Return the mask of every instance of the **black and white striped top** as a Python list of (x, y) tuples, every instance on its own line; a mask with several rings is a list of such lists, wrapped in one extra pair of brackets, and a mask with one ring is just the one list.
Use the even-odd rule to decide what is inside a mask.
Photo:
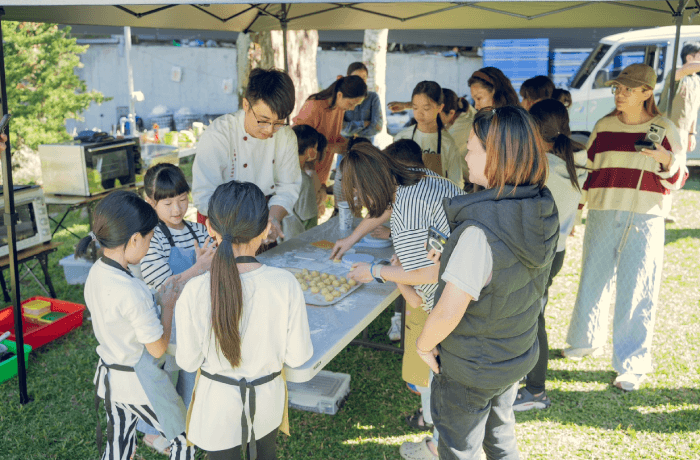
[[(171, 247), (168, 239), (159, 227), (157, 226), (151, 239), (149, 249), (146, 255), (141, 261), (141, 269), (143, 278), (149, 287), (157, 289), (173, 274), (168, 264), (168, 260), (170, 256)], [(169, 228), (176, 247), (183, 249), (190, 249), (194, 247), (194, 238), (186, 226), (180, 230)], [(205, 243), (208, 238), (208, 233), (204, 225), (196, 222), (188, 222), (194, 231), (198, 238), (198, 243), (200, 246)]]
[[(426, 175), (419, 183), (408, 187), (398, 186), (391, 219), (391, 230), (394, 249), (405, 271), (411, 271), (433, 265), (431, 261), (427, 259), (427, 252), (425, 246), (427, 239), (428, 229), (431, 225), (449, 237), (450, 229), (442, 203), (443, 198), (447, 197), (451, 198), (465, 193), (451, 181), (438, 175), (429, 169), (421, 169)], [(434, 283), (414, 286), (424, 302), (424, 309), (428, 310), (432, 308), (434, 295), (438, 285)]]

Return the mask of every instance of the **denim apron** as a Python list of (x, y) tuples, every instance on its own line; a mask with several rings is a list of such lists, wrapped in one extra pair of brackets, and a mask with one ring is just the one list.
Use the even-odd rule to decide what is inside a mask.
[[(169, 372), (164, 369), (165, 363), (165, 355), (157, 359), (152, 356), (145, 347), (138, 363), (133, 367), (105, 363), (101, 359), (98, 365), (99, 379), (104, 368), (105, 403), (110, 406), (110, 388), (108, 375), (110, 371), (125, 372), (135, 372), (138, 379), (146, 395), (166, 438), (170, 441), (185, 432), (186, 424), (186, 409), (182, 399), (177, 393)], [(112, 259), (103, 256), (101, 260), (108, 265), (123, 271), (133, 278), (133, 275)], [(98, 446), (101, 452), (101, 430), (98, 413)], [(111, 440), (113, 433), (113, 428), (110, 424), (108, 428), (108, 436)], [(98, 407), (99, 401), (96, 384), (95, 396), (96, 410)]]

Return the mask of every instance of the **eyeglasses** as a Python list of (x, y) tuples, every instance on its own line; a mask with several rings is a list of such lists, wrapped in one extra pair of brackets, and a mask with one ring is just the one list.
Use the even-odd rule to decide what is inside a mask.
[[(620, 93), (625, 96), (629, 97), (630, 96), (634, 93), (641, 88), (631, 88), (623, 86), (617, 85), (613, 85), (612, 84), (611, 89), (612, 94), (616, 95), (616, 94)], [(638, 92), (643, 92), (648, 90), (644, 88), (643, 88)]]
[(287, 123), (273, 123), (259, 120), (251, 105), (250, 108), (251, 112), (252, 112), (257, 123), (259, 128), (266, 129), (272, 127), (273, 131), (276, 132), (282, 128), (290, 125)]

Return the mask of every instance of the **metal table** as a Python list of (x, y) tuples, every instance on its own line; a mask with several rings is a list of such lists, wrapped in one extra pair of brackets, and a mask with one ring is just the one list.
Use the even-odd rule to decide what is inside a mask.
[[(395, 283), (389, 282), (382, 284), (372, 282), (366, 284), (336, 304), (326, 307), (307, 306), (307, 311), (314, 353), (311, 359), (302, 366), (295, 368), (285, 367), (286, 377), (289, 382), (305, 382), (311, 379), (373, 321), (388, 306), (400, 295)], [(335, 273), (341, 270), (341, 266), (328, 259), (331, 250), (317, 248), (309, 243), (324, 240), (334, 242), (350, 233), (339, 231), (337, 217), (321, 225), (313, 228), (256, 257), (262, 262), (270, 266), (303, 268)], [(357, 247), (355, 252), (371, 254), (376, 259), (389, 259), (393, 254), (393, 248), (373, 249)], [(401, 348), (384, 345), (376, 348), (402, 352)], [(356, 344), (370, 346), (369, 342), (359, 341)]]

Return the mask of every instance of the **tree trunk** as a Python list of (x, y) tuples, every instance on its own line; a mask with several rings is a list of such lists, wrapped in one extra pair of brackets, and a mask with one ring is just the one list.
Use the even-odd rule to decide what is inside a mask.
[[(287, 31), (288, 71), (295, 87), (295, 106), (290, 118), (294, 117), (299, 111), (306, 100), (311, 94), (318, 92), (318, 86), (316, 62), (318, 43), (318, 33), (315, 29), (308, 31)], [(250, 72), (254, 67), (284, 69), (284, 55), (282, 30), (248, 34), (239, 34), (239, 38), (236, 44), (238, 51), (238, 81), (239, 109), (242, 105), (242, 99), (246, 89)]]
[(374, 137), (377, 144), (381, 149), (393, 142), (393, 138), (387, 133), (386, 102), (386, 59), (387, 49), (388, 29), (371, 30), (367, 29), (364, 34), (363, 51), (363, 61), (368, 69), (368, 90), (376, 92), (379, 95), (384, 123), (382, 131)]

